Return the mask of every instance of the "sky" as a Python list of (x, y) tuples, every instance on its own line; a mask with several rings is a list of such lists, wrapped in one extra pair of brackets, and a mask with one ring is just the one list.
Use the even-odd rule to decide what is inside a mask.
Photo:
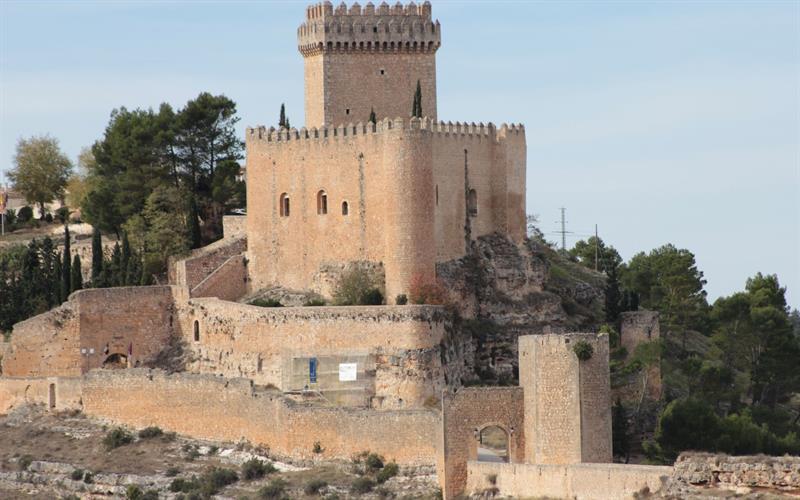
[[(437, 54), (438, 115), (441, 120), (525, 124), (527, 143), (527, 212), (538, 215), (548, 238), (557, 241), (561, 206), (566, 208), (568, 248), (595, 230), (626, 259), (668, 243), (691, 250), (705, 276), (710, 301), (743, 289), (747, 278), (758, 272), (778, 274), (792, 307), (800, 307), (800, 1), (757, 1), (487, 2), (433, 1), (433, 15), (442, 23), (442, 45)], [(72, 158), (102, 136), (112, 108), (157, 108), (162, 101), (179, 108), (201, 92), (223, 93), (237, 102), (241, 137), (246, 126), (276, 123), (282, 101), (293, 124), (303, 122), (303, 64), (296, 47), (296, 29), (303, 19), (306, 2), (13, 1), (0, 0), (0, 172), (11, 167), (17, 139), (46, 133), (59, 139), (62, 149)]]

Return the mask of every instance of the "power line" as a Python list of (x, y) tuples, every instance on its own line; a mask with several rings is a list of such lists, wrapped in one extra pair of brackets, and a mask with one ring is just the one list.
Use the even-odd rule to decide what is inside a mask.
[[(566, 253), (566, 234), (570, 233), (572, 232), (566, 230), (566, 222), (565, 214), (566, 210), (565, 206), (560, 208), (561, 214), (560, 222), (561, 230), (555, 232), (561, 234), (562, 244), (562, 251)], [(557, 223), (560, 221), (556, 221)]]

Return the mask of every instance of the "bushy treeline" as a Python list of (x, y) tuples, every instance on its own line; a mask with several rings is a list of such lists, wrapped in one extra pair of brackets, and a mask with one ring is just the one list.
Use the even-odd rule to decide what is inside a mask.
[(113, 111), (103, 137), (91, 149), (91, 159), (86, 161), (85, 192), (80, 202), (83, 219), (105, 233), (121, 234), (126, 231), (137, 252), (142, 255), (146, 274), (164, 271), (168, 256), (180, 254), (222, 237), (222, 215), (230, 209), (245, 207), (244, 183), (238, 180), (243, 143), (237, 138), (234, 127), (238, 120), (235, 103), (223, 95), (214, 96), (204, 92), (177, 111), (164, 102), (157, 111), (137, 109), (132, 111), (122, 108)]
[(620, 312), (640, 307), (660, 312), (661, 342), (639, 346), (635, 353), (623, 353), (618, 346), (612, 353), (612, 376), (641, 373), (640, 385), (644, 388), (648, 366), (660, 362), (662, 374), (663, 408), (656, 416), (657, 427), (628, 429), (618, 419), (633, 414), (634, 425), (640, 425), (641, 402), (628, 408), (615, 404), (615, 448), (628, 451), (630, 435), (652, 432), (654, 437), (644, 448), (652, 460), (671, 461), (679, 451), (690, 449), (734, 453), (798, 453), (800, 428), (800, 312), (790, 310), (777, 276), (759, 273), (747, 280), (744, 290), (708, 304), (703, 273), (698, 269), (693, 252), (668, 244), (646, 253), (641, 251), (625, 263), (614, 248), (594, 238), (577, 243), (568, 254), (576, 261), (607, 274), (606, 314), (610, 332), (615, 333)]

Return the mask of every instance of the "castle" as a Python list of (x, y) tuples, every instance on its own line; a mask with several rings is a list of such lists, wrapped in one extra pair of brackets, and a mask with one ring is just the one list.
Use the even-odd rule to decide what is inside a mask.
[[(435, 54), (441, 43), (440, 24), (432, 19), (430, 4), (334, 7), (328, 2), (309, 7), (297, 37), (305, 65), (305, 127), (300, 129), (247, 128), (247, 217), (225, 217), (225, 238), (170, 263), (168, 286), (78, 290), (60, 307), (15, 325), (10, 342), (0, 343), (0, 413), (25, 403), (42, 403), (55, 410), (76, 408), (91, 416), (134, 427), (155, 426), (199, 437), (269, 445), (273, 453), (294, 458), (319, 458), (312, 450), (321, 442), (324, 458), (344, 458), (369, 449), (403, 465), (435, 465), (445, 498), (482, 488), (488, 466), (506, 492), (528, 480), (537, 495), (603, 498), (628, 497), (645, 485), (655, 490), (669, 468), (612, 466), (608, 336), (604, 334), (572, 333), (522, 336), (519, 341), (519, 387), (462, 388), (458, 315), (439, 305), (402, 305), (416, 284), (435, 282), (440, 267), (469, 255), (476, 240), (493, 234), (514, 249), (524, 245), (526, 152), (524, 127), (437, 122)], [(262, 308), (241, 300), (264, 288), (329, 297), (342, 272), (355, 266), (369, 269), (384, 292), (386, 305)], [(506, 465), (477, 462), (480, 434), (490, 426), (501, 429), (506, 439)], [(418, 82), (422, 97), (422, 116), (410, 117)], [(576, 344), (591, 354), (578, 358)]]

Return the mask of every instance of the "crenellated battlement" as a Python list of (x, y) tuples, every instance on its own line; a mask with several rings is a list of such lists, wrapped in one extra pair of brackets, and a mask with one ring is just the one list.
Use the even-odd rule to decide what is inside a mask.
[(379, 52), (435, 52), (441, 44), (440, 24), (431, 18), (431, 4), (427, 1), (418, 5), (412, 2), (406, 5), (398, 3), (390, 7), (385, 1), (376, 8), (370, 1), (363, 9), (356, 1), (349, 8), (342, 2), (335, 10), (331, 2), (326, 2), (307, 7), (306, 20), (298, 29), (298, 49), (305, 57), (327, 52), (351, 52), (356, 51)]
[(280, 129), (273, 127), (267, 128), (263, 126), (246, 128), (246, 136), (248, 141), (253, 140), (274, 143), (307, 140), (323, 140), (388, 133), (392, 131), (404, 130), (411, 131), (424, 131), (444, 136), (465, 136), (478, 139), (487, 138), (501, 140), (510, 135), (524, 135), (524, 124), (502, 124), (499, 128), (491, 123), (448, 122), (431, 120), (427, 118), (420, 119), (416, 118), (404, 119), (399, 117), (394, 119), (387, 118), (376, 123), (355, 123), (343, 124), (336, 127), (323, 127)]

